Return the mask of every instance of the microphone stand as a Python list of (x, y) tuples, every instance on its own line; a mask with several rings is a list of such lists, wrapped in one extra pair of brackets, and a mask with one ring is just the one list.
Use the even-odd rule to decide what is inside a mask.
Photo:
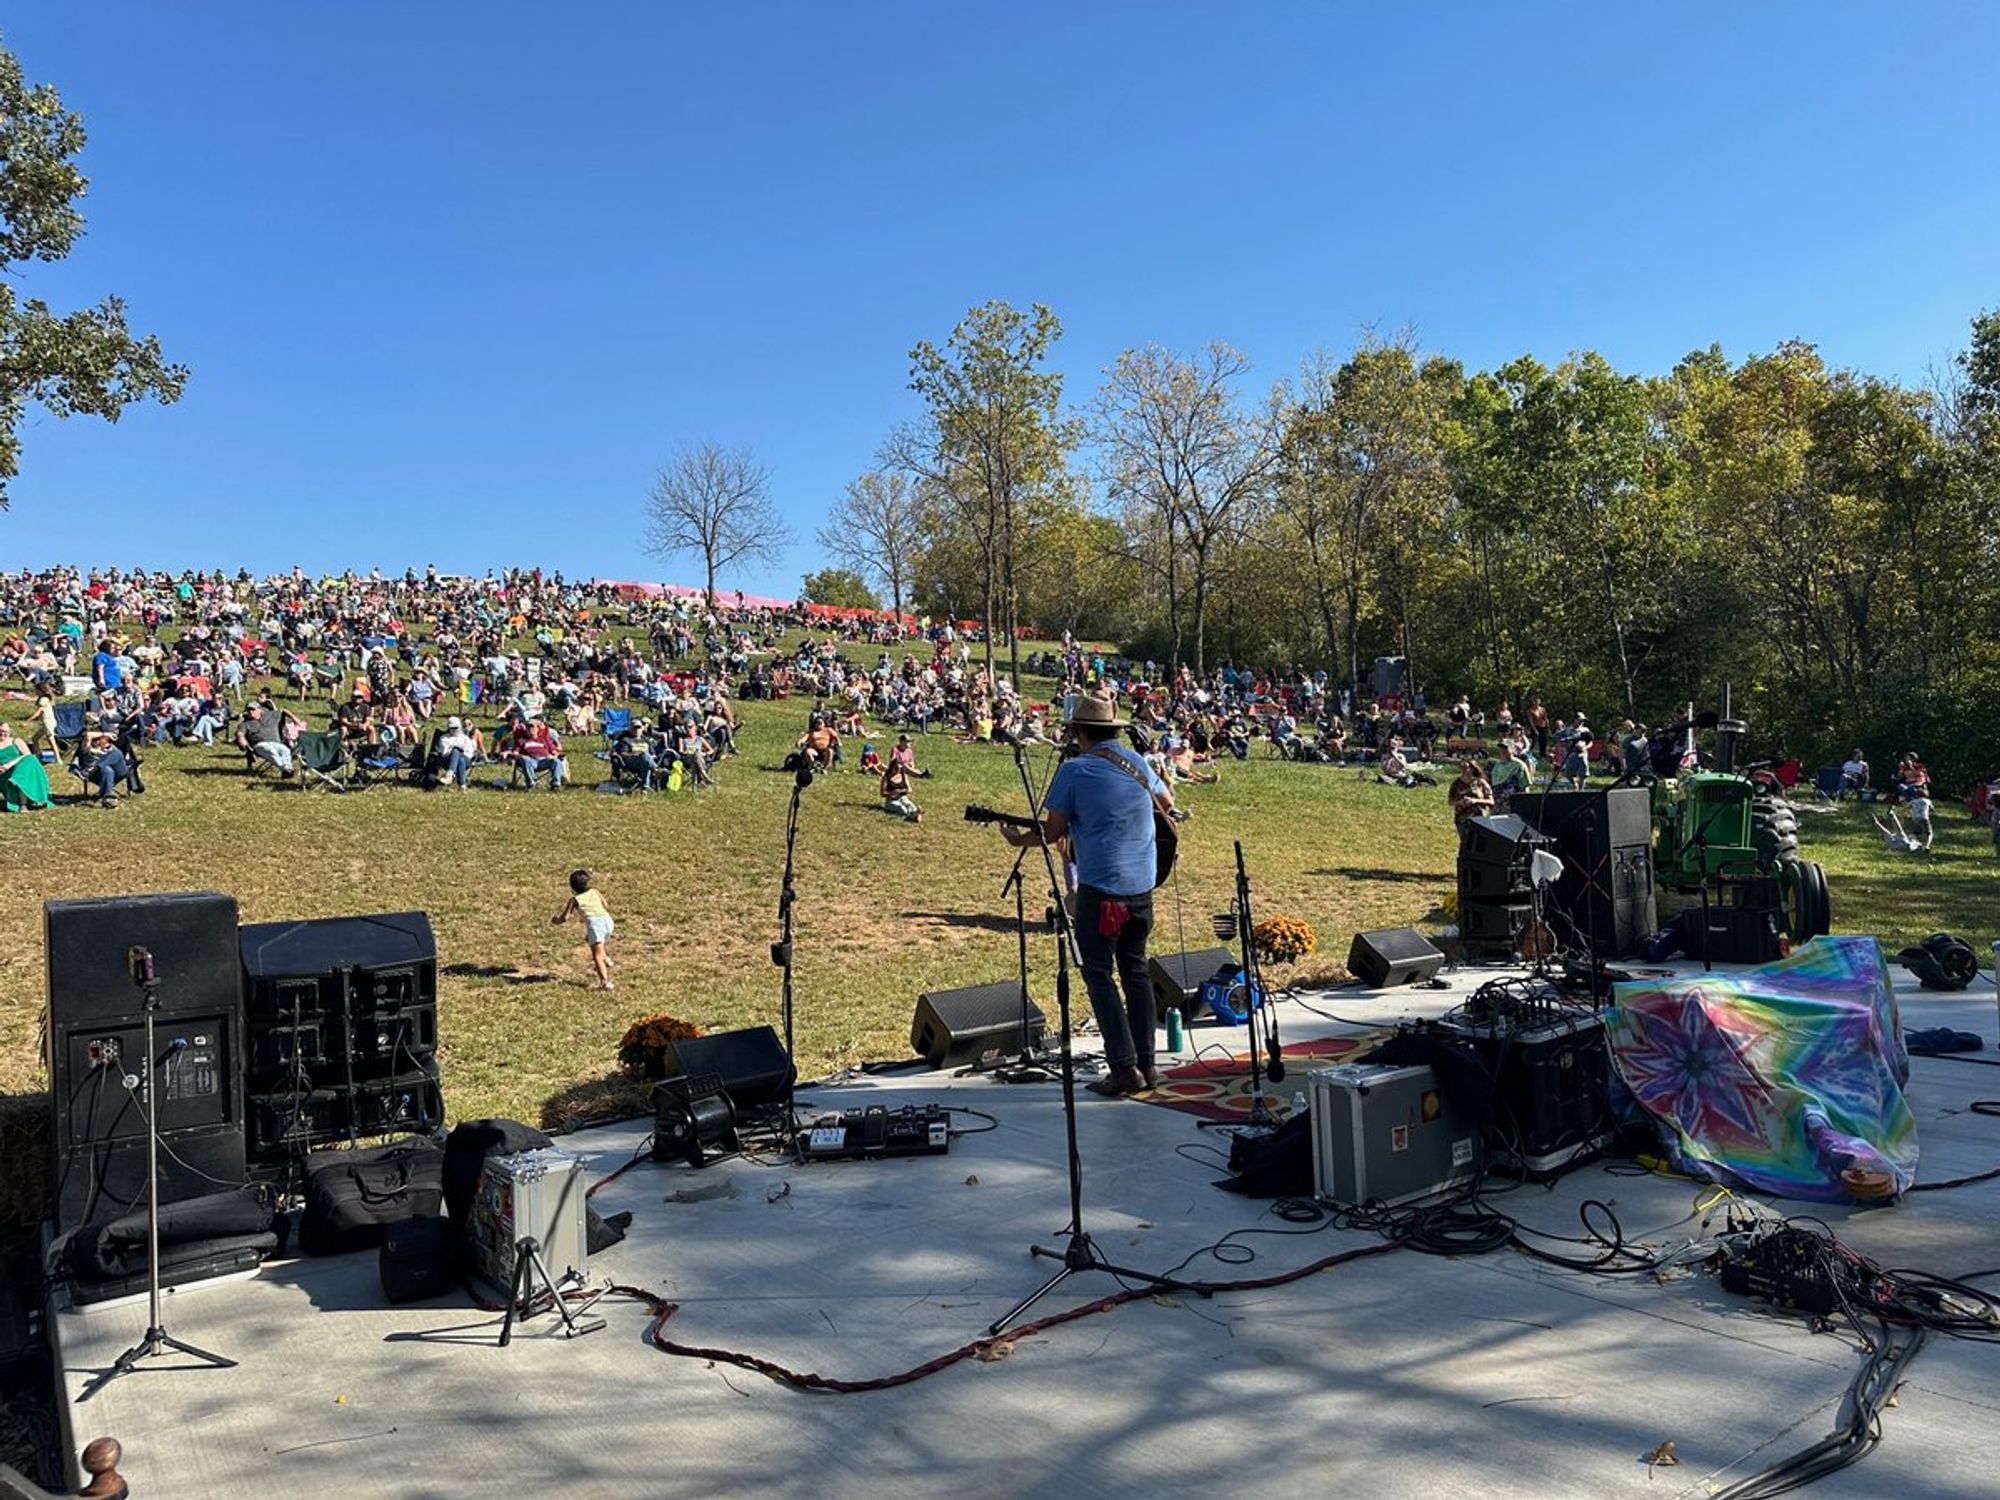
[[(1071, 971), (1082, 966), (1072, 915), (1063, 899), (1064, 891), (1044, 822), (1038, 816), (1034, 825), (1035, 844), (1041, 851), (1056, 921), (1057, 951), (1056, 990), (1060, 1031), (1059, 1055), (1070, 1213), (1066, 1244), (1060, 1249), (1031, 1245), (1030, 1255), (1062, 1262), (1059, 1271), (988, 1327), (989, 1335), (997, 1334), (1075, 1273), (1097, 1271), (1164, 1290), (1192, 1290), (1207, 1298), (1213, 1294), (1207, 1287), (1115, 1265), (1108, 1261), (1084, 1228), (1082, 1196), (1082, 1167), (1077, 1138), (1074, 1062), (1071, 1038)], [(1037, 806), (1023, 748), (1016, 746), (1016, 761), (1030, 809)]]
[(152, 1081), (156, 1065), (155, 1020), (159, 1004), (153, 956), (147, 949), (135, 947), (128, 952), (128, 965), (141, 990), (144, 1025), (145, 1070), (139, 1086), (147, 1128), (148, 1325), (141, 1341), (118, 1356), (112, 1365), (92, 1380), (79, 1394), (78, 1401), (87, 1400), (115, 1378), (139, 1369), (141, 1360), (157, 1356), (170, 1349), (217, 1368), (235, 1368), (238, 1362), (176, 1339), (165, 1331), (161, 1299), (159, 1237), (159, 1199), (157, 1095)]
[(813, 783), (814, 773), (809, 766), (801, 766), (796, 774), (787, 814), (785, 845), (785, 859), (778, 912), (781, 936), (771, 947), (771, 960), (781, 968), (781, 1017), (784, 1049), (789, 1062), (783, 1102), (782, 1143), (788, 1148), (797, 1149), (797, 1123), (795, 1093), (797, 1071), (794, 1046), (794, 969), (793, 956), (796, 850), (802, 792)]
[[(1003, 898), (1012, 890), (1015, 905), (1020, 1009), (1020, 1048), (1016, 1053), (996, 1059), (989, 1067), (977, 1062), (963, 1072), (990, 1071), (1002, 1083), (1045, 1082), (1055, 1056), (1032, 1040), (1031, 1028), (1035, 1013), (1030, 997), (1024, 868), (1029, 846), (1022, 846), (999, 893)], [(1032, 819), (1039, 825), (1042, 814), (1040, 797), (1034, 786), (1025, 743), (1004, 730), (997, 733), (1010, 746), (1028, 798)]]

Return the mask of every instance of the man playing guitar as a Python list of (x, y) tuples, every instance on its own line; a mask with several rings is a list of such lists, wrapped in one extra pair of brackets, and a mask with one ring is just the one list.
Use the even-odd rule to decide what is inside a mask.
[[(1115, 1098), (1154, 1087), (1155, 999), (1147, 968), (1147, 943), (1153, 920), (1153, 890), (1158, 881), (1155, 814), (1172, 812), (1171, 793), (1138, 756), (1116, 742), (1122, 724), (1109, 697), (1078, 696), (1065, 722), (1072, 750), (1051, 778), (1044, 801), (1042, 833), (1051, 844), (1068, 837), (1076, 871), (1075, 926), (1083, 979), (1104, 1041), (1108, 1073), (1086, 1086), (1094, 1092)], [(1038, 841), (1035, 830), (1002, 825), (1002, 834), (1014, 847), (1031, 847)]]

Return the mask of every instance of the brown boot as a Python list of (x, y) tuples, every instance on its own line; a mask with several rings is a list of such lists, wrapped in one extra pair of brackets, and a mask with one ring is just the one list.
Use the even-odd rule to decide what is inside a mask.
[(1149, 1090), (1157, 1088), (1159, 1076), (1157, 1068), (1152, 1063), (1141, 1064), (1138, 1070), (1142, 1077), (1145, 1088)]
[(1143, 1091), (1146, 1086), (1145, 1078), (1135, 1066), (1111, 1068), (1105, 1077), (1086, 1084), (1087, 1090), (1108, 1097), (1123, 1097)]

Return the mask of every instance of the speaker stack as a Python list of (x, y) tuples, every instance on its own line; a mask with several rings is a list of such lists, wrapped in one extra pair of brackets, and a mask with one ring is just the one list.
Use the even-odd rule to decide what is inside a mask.
[(1612, 787), (1516, 794), (1509, 806), (1543, 835), (1564, 863), (1564, 872), (1551, 888), (1547, 914), (1559, 936), (1581, 953), (1603, 959), (1634, 957), (1658, 930), (1652, 845), (1651, 794), (1645, 787)]
[(1512, 960), (1530, 938), (1535, 916), (1529, 866), (1533, 851), (1548, 842), (1523, 816), (1512, 813), (1469, 818), (1462, 826), (1458, 865), (1459, 937), (1469, 957)]
[[(241, 1056), (240, 978), (235, 960), (236, 902), (226, 895), (201, 892), (46, 902), (47, 1050), (52, 1102), (52, 1203), (57, 1234), (110, 1221), (144, 1204), (147, 1166), (144, 1087), (148, 1078), (160, 1120), (160, 1204), (177, 1204), (245, 1181), (244, 1095)], [(143, 998), (126, 964), (133, 946), (151, 952), (158, 981), (155, 1056), (145, 1056)]]
[(366, 1136), (435, 1130), (443, 1123), (443, 1108), (437, 1068), (437, 971), (435, 939), (425, 913), (408, 912), (243, 926), (238, 935), (247, 1045), (248, 1159), (259, 1173), (281, 1176), (306, 1150)]

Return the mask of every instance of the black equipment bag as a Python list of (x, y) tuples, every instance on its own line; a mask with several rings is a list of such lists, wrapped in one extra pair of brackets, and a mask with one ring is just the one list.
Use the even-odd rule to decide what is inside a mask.
[(411, 1136), (382, 1146), (350, 1150), (311, 1152), (305, 1157), (305, 1205), (301, 1221), (301, 1247), (307, 1255), (328, 1255), (380, 1246), (387, 1225), (406, 1219), (440, 1213), (443, 1201), (443, 1152), (434, 1140)]
[(1295, 1197), (1311, 1199), (1315, 1193), (1310, 1114), (1303, 1110), (1291, 1116), (1272, 1131), (1260, 1135), (1238, 1134), (1231, 1143), (1229, 1166), (1237, 1175), (1213, 1185), (1244, 1196), (1262, 1198)]
[(461, 1266), (460, 1237), (450, 1218), (428, 1214), (387, 1225), (379, 1258), (380, 1278), (389, 1302), (399, 1304), (433, 1297), (454, 1290), (459, 1280)]
[[(177, 1264), (176, 1250), (185, 1245), (204, 1247), (216, 1242), (269, 1235), (274, 1214), (268, 1194), (256, 1186), (245, 1187), (160, 1206), (159, 1231), (163, 1267)], [(88, 1226), (67, 1238), (63, 1259), (71, 1274), (85, 1280), (124, 1277), (145, 1270), (148, 1244), (147, 1215), (142, 1208), (103, 1224)]]

